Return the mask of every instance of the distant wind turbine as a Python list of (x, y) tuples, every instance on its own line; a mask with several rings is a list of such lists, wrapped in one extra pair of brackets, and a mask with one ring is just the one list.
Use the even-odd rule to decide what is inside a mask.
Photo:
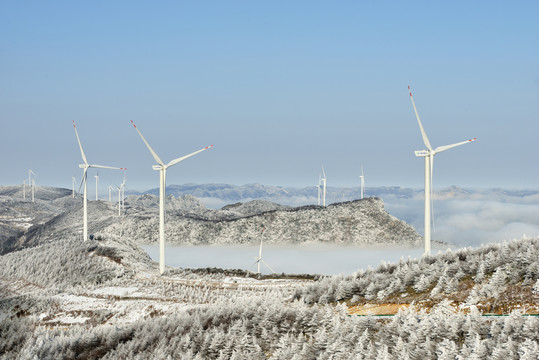
[(116, 191), (115, 190), (112, 186), (113, 185), (109, 185), (108, 189), (109, 191), (109, 197), (108, 201), (111, 202), (112, 200), (112, 191)]
[(30, 187), (32, 183), (31, 178), (31, 177), (33, 174), (35, 178), (37, 176), (30, 168), (28, 171), (28, 184)]
[[(37, 176), (30, 168), (28, 171), (28, 176), (29, 176), (28, 180), (28, 184), (31, 189), (32, 198), (32, 202), (34, 202), (35, 181), (35, 177), (37, 177)], [(34, 177), (34, 179), (31, 178), (31, 175), (35, 176)]]
[(159, 220), (160, 256), (160, 274), (163, 274), (165, 270), (165, 251), (164, 253), (165, 243), (164, 223), (165, 215), (165, 203), (166, 181), (166, 172), (168, 168), (184, 160), (205, 150), (210, 149), (213, 145), (208, 146), (192, 153), (173, 160), (166, 164), (162, 161), (143, 136), (132, 120), (131, 122), (155, 160), (158, 164), (151, 167), (155, 170), (160, 172), (160, 216)]
[(326, 176), (324, 167), (322, 165), (323, 178), (322, 176), (323, 192), (323, 207), (326, 207)]
[(424, 222), (425, 232), (424, 236), (425, 244), (425, 250), (424, 255), (430, 255), (431, 245), (431, 205), (432, 183), (433, 163), (435, 155), (442, 152), (458, 146), (466, 144), (478, 140), (475, 138), (449, 145), (440, 146), (434, 149), (432, 147), (420, 120), (413, 98), (410, 87), (408, 85), (410, 96), (414, 110), (420, 129), (424, 144), (427, 148), (427, 150), (414, 151), (416, 156), (425, 158), (425, 214)]
[[(259, 250), (259, 256), (257, 257), (255, 257), (255, 263), (257, 266), (257, 274), (260, 275), (261, 271), (260, 272), (261, 262), (262, 262), (273, 272), (271, 273), (275, 273), (275, 271), (263, 260), (262, 255), (262, 246), (263, 240), (261, 237), (261, 240)], [(262, 236), (264, 232), (264, 227), (262, 227)]]
[(25, 200), (26, 196), (26, 179), (24, 179), (23, 182), (23, 200)]
[[(88, 238), (87, 208), (87, 172), (89, 168), (99, 168), (106, 169), (123, 170), (124, 168), (105, 166), (100, 165), (90, 164), (88, 162), (81, 143), (74, 121), (73, 120), (73, 124), (81, 153), (83, 164), (79, 164), (79, 168), (84, 169), (81, 181), (81, 187), (84, 183), (83, 198), (83, 240), (87, 240)], [(80, 186), (79, 189), (80, 192)]]

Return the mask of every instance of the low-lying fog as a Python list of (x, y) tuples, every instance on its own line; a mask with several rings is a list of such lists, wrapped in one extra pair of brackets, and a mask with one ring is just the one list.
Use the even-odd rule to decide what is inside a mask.
[[(417, 258), (421, 256), (424, 248), (402, 247), (357, 247), (340, 245), (320, 244), (303, 244), (294, 246), (278, 245), (263, 245), (262, 256), (265, 263), (261, 263), (261, 270), (263, 274), (275, 273), (336, 275), (341, 273), (350, 274), (360, 269), (375, 268), (383, 261), (395, 263), (401, 258)], [(259, 246), (241, 245), (214, 245), (210, 246), (167, 246), (165, 253), (165, 262), (167, 266), (187, 268), (198, 268), (215, 267), (229, 269), (241, 269), (256, 272), (257, 268), (255, 263), (259, 252)], [(159, 261), (159, 245), (145, 245), (144, 249), (154, 261)], [(433, 247), (433, 253), (442, 248)]]

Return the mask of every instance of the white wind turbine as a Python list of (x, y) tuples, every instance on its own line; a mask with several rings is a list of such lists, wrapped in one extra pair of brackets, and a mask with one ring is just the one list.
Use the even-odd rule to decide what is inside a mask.
[[(275, 273), (275, 271), (263, 260), (262, 255), (262, 245), (263, 241), (261, 237), (261, 240), (259, 250), (259, 256), (257, 257), (255, 257), (255, 263), (257, 266), (257, 274), (260, 275), (261, 271), (260, 272), (261, 262), (262, 262), (273, 272), (271, 273)], [(262, 229), (262, 236), (264, 232), (264, 226)]]
[(326, 176), (324, 167), (322, 165), (323, 178), (322, 176), (323, 192), (323, 207), (326, 207)]
[(87, 159), (83, 150), (77, 130), (73, 120), (73, 124), (78, 142), (81, 153), (82, 159), (84, 163), (83, 164), (79, 164), (79, 168), (84, 169), (81, 181), (81, 187), (84, 183), (83, 198), (83, 240), (87, 240), (88, 238), (87, 208), (87, 172), (89, 168), (99, 168), (106, 169), (123, 170), (124, 168), (106, 166), (91, 164), (88, 163)]
[[(35, 177), (37, 177), (37, 176), (30, 168), (28, 171), (28, 184), (31, 190), (32, 198), (32, 202), (34, 202), (35, 183)], [(34, 177), (34, 179), (31, 178), (32, 174)]]
[(462, 145), (478, 140), (475, 138), (449, 145), (440, 146), (434, 149), (432, 147), (420, 120), (413, 98), (410, 87), (408, 85), (410, 96), (416, 117), (417, 118), (424, 144), (427, 148), (427, 150), (415, 151), (416, 156), (425, 158), (425, 215), (424, 222), (425, 232), (424, 236), (425, 244), (425, 250), (424, 255), (430, 255), (431, 243), (431, 205), (432, 183), (433, 163), (435, 155), (439, 153), (461, 145)]
[(30, 187), (32, 183), (31, 178), (31, 176), (34, 175), (34, 177), (38, 177), (37, 176), (30, 168), (28, 171), (28, 184)]
[(108, 201), (111, 202), (112, 200), (112, 191), (116, 191), (115, 190), (112, 186), (113, 185), (109, 185), (108, 189), (109, 191), (109, 197)]
[(192, 153), (173, 160), (166, 164), (162, 161), (143, 136), (132, 120), (131, 122), (143, 141), (158, 164), (151, 167), (155, 170), (160, 172), (160, 212), (159, 210), (160, 217), (159, 228), (160, 250), (160, 274), (163, 274), (165, 270), (165, 255), (164, 251), (165, 243), (164, 222), (165, 216), (165, 202), (166, 180), (166, 172), (168, 168), (188, 158), (214, 146), (212, 145), (208, 146)]
[(257, 266), (257, 274), (260, 275), (261, 273), (260, 266), (261, 268), (261, 262), (262, 262), (273, 272), (271, 273), (275, 273), (275, 271), (263, 260), (262, 255), (262, 245), (263, 241), (261, 239), (259, 250), (259, 256), (257, 257), (255, 257), (255, 263)]
[(26, 179), (24, 179), (23, 182), (23, 200), (25, 200), (26, 196)]
[(361, 168), (361, 176), (359, 176), (360, 180), (361, 187), (360, 189), (361, 199), (365, 198), (364, 197), (364, 178), (363, 165)]

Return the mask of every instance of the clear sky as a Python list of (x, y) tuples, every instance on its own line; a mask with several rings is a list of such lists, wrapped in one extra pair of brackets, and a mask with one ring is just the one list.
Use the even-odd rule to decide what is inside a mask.
[[(539, 188), (539, 1), (420, 1), (63, 1), (1, 1), (0, 6), (0, 184), (21, 184), (30, 166), (38, 175), (37, 184), (70, 188), (72, 175), (80, 179), (80, 155), (71, 120), (75, 120), (90, 163), (127, 167), (130, 187), (142, 190), (158, 186), (158, 174), (150, 167), (155, 162), (130, 123), (132, 119), (165, 162), (213, 143), (215, 147), (173, 167), (168, 172), (167, 183), (257, 183), (288, 186), (316, 185), (322, 163), (326, 166), (328, 186), (359, 186), (360, 169), (363, 164), (367, 186), (423, 186), (423, 159), (415, 157), (413, 151), (424, 148), (406, 86), (411, 85), (418, 110), (433, 147), (477, 137), (479, 141), (437, 155), (434, 168), (434, 186)], [(102, 187), (121, 182), (120, 173), (101, 171)]]

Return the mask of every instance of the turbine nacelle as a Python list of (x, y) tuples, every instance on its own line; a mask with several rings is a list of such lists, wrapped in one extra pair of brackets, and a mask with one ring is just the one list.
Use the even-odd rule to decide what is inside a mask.
[(166, 170), (167, 168), (167, 166), (165, 165), (154, 165), (152, 166), (153, 170), (159, 171), (163, 169)]
[(415, 151), (415, 156), (420, 157), (425, 157), (430, 155), (430, 152), (427, 150), (417, 150), (419, 151)]

